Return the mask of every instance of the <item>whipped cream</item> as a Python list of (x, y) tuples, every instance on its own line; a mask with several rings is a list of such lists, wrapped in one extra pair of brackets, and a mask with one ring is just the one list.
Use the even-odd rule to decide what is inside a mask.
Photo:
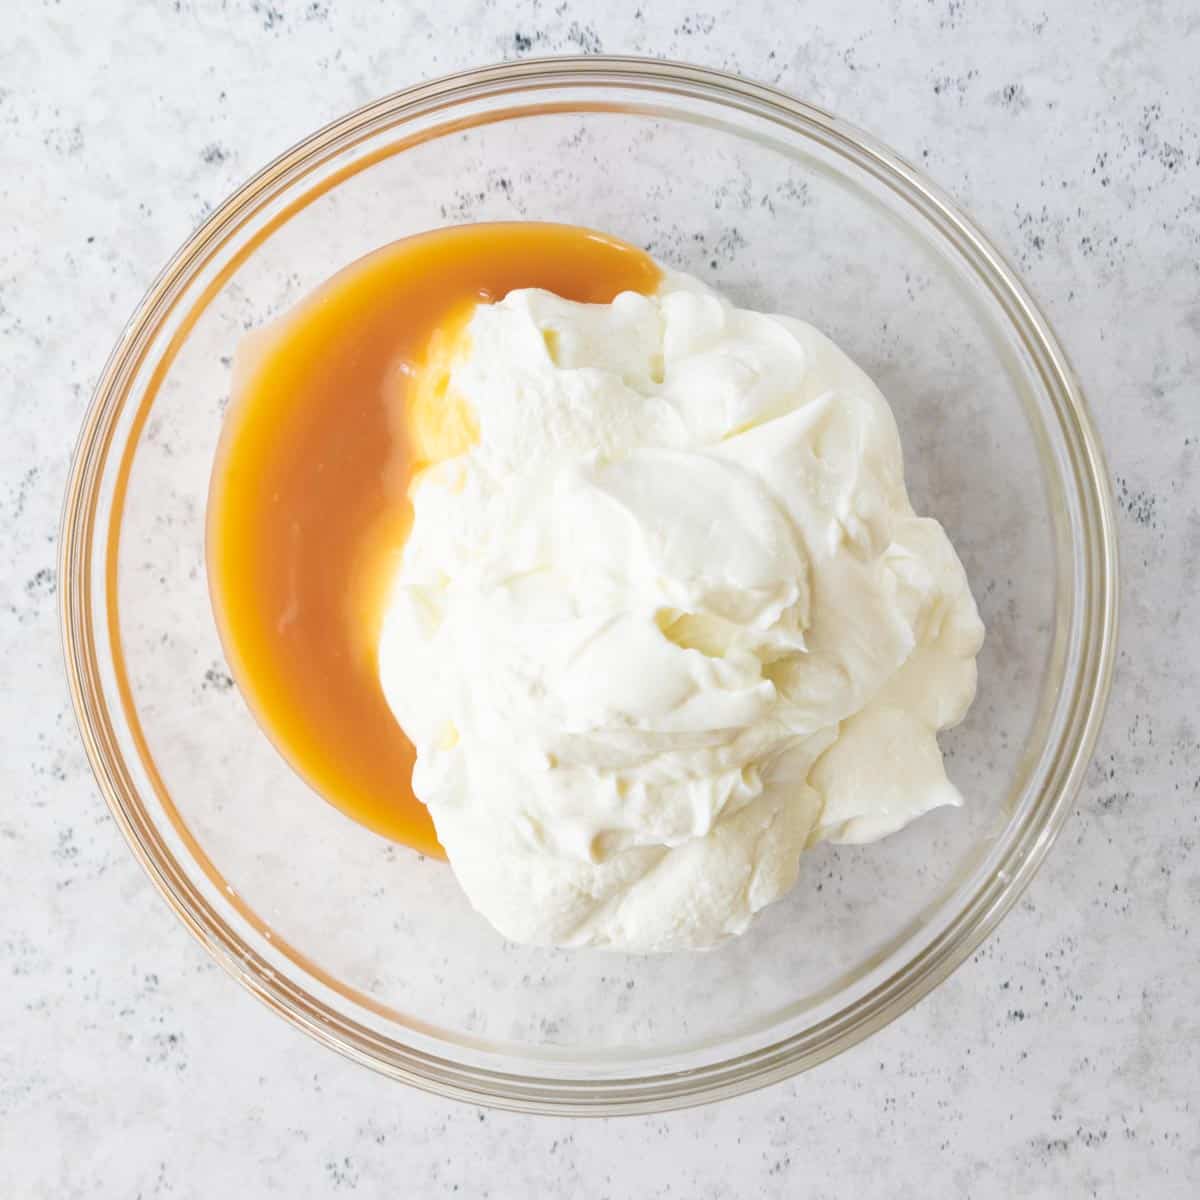
[(794, 886), (803, 850), (821, 841), (868, 842), (895, 831), (930, 809), (962, 802), (945, 773), (935, 733), (960, 721), (973, 699), (983, 630), (962, 566), (939, 523), (914, 515), (904, 487), (900, 442), (891, 411), (872, 381), (826, 337), (802, 321), (738, 309), (691, 277), (667, 272), (656, 295), (621, 294), (609, 305), (581, 305), (532, 289), (475, 309), (450, 367), (450, 396), (468, 409), (475, 443), (420, 473), (413, 486), (414, 523), (389, 601), (379, 648), (379, 674), (389, 705), (418, 750), (413, 782), (470, 902), (506, 937), (519, 942), (651, 952), (711, 946), (746, 929), (753, 915)]

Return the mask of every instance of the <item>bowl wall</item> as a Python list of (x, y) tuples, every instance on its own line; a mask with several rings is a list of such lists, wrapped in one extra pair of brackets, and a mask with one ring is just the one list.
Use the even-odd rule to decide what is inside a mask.
[[(1096, 445), (1063, 355), (1015, 278), (937, 191), (871, 140), (822, 113), (732, 77), (669, 64), (596, 59), (514, 63), (413, 89), (351, 115), (279, 159), (217, 211), (165, 271), (130, 324), (103, 377), (79, 449), (64, 526), (64, 623), (69, 669), (87, 747), (119, 820), (159, 886), (212, 951), (266, 1001), (335, 1047), (412, 1083), (513, 1107), (599, 1111), (665, 1107), (744, 1089), (822, 1060), (903, 1010), (970, 952), (1023, 886), (1063, 818), (1100, 718), (1112, 655), (1115, 565), (1107, 486)], [(824, 330), (876, 379), (898, 417), (914, 507), (944, 523), (966, 566), (987, 629), (978, 698), (964, 725), (942, 737), (949, 770), (968, 805), (932, 814), (886, 842), (864, 848), (822, 847), (804, 858), (799, 885), (740, 939), (708, 954), (648, 958), (508, 946), (471, 910), (448, 869), (359, 828), (311, 792), (280, 759), (230, 681), (209, 603), (204, 558), (205, 499), (238, 339), (358, 256), (405, 235), (448, 223), (511, 219), (568, 221), (605, 230), (722, 289), (738, 304), (800, 315)]]

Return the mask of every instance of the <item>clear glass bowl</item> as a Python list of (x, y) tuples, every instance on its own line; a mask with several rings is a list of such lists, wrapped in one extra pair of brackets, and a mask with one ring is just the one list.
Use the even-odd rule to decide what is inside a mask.
[[(319, 1040), (393, 1077), (448, 1095), (519, 1109), (597, 1114), (662, 1109), (733, 1094), (802, 1071), (851, 1045), (907, 1009), (965, 959), (1022, 892), (1064, 820), (1100, 723), (1114, 655), (1117, 570), (1112, 510), (1100, 447), (1063, 352), (1017, 277), (946, 196), (882, 145), (839, 120), (776, 91), (716, 72), (644, 59), (581, 58), (508, 63), (421, 85), (362, 108), (286, 152), (224, 203), (166, 266), (121, 337), (98, 385), (77, 449), (62, 529), (63, 628), (68, 671), (83, 738), (100, 784), (130, 844), (170, 904), (215, 957), (259, 998)], [(899, 417), (914, 505), (945, 523), (964, 561), (988, 628), (978, 699), (965, 724), (943, 738), (951, 774), (969, 800), (965, 810), (937, 812), (875, 847), (818, 849), (804, 859), (799, 885), (744, 937), (712, 953), (646, 958), (508, 946), (470, 909), (446, 866), (369, 834), (317, 797), (284, 765), (227, 675), (207, 593), (203, 536), (206, 492), (237, 339), (349, 262), (388, 241), (446, 223), (516, 218), (572, 222), (609, 231), (719, 286), (740, 304), (804, 315), (826, 331), (877, 379)]]

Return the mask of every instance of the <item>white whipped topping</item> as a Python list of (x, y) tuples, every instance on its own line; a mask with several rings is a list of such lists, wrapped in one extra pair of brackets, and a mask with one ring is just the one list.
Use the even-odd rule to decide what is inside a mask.
[(871, 380), (825, 337), (804, 322), (737, 309), (689, 276), (667, 274), (656, 295), (620, 294), (611, 305), (581, 305), (532, 289), (475, 309), (450, 387), (475, 414), (478, 443), (422, 473), (413, 486), (415, 517), (384, 623), (378, 666), (389, 705), (418, 750), (413, 789), (428, 806), (455, 873), (475, 907), (505, 936), (517, 942), (653, 951), (710, 946), (745, 930), (754, 913), (793, 887), (802, 851), (819, 841), (866, 842), (889, 834), (934, 807), (962, 803), (945, 773), (935, 733), (961, 720), (974, 696), (982, 627), (961, 565), (940, 524), (914, 515), (905, 492), (900, 445), (891, 410)]

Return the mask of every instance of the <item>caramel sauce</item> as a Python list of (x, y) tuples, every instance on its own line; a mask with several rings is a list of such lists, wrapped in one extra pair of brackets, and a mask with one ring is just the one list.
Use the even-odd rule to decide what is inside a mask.
[(233, 396), (215, 461), (207, 514), (208, 576), (217, 623), (232, 672), (260, 724), (291, 766), (327, 800), (372, 830), (425, 853), (441, 854), (429, 814), (410, 789), (414, 751), (386, 705), (377, 675), (376, 648), (387, 592), (412, 518), (406, 490), (414, 473), (434, 458), (461, 452), (476, 435), (473, 415), (444, 401), (448, 351), (476, 303), (498, 300), (515, 288), (539, 287), (579, 302), (608, 303), (621, 291), (653, 292), (661, 275), (644, 252), (589, 230), (552, 223), (462, 225), (418, 235), (381, 248), (338, 273), (276, 322), (250, 335), (237, 350)]

